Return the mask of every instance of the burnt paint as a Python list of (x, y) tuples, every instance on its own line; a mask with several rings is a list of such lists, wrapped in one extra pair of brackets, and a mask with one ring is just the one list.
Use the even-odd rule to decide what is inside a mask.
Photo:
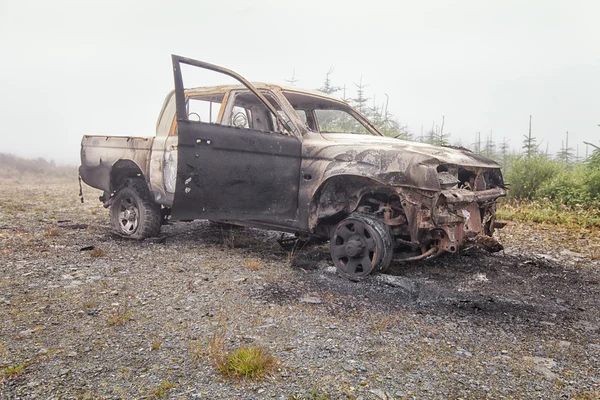
[(172, 212), (172, 219), (218, 219), (271, 221), (296, 226), (298, 222), (298, 188), (300, 177), (301, 143), (297, 138), (273, 132), (267, 132), (185, 120), (179, 120), (178, 125), (179, 134), (178, 153), (178, 172)]

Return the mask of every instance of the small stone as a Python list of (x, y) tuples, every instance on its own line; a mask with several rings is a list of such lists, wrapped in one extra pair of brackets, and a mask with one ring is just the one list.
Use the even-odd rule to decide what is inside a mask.
[(556, 366), (556, 362), (553, 358), (533, 357), (526, 356), (522, 358), (526, 361), (531, 361), (534, 365), (534, 370), (542, 375), (549, 380), (555, 380), (559, 376), (550, 370)]
[(571, 342), (562, 340), (558, 342), (559, 347), (565, 349), (570, 347), (571, 346)]
[(571, 257), (584, 258), (585, 258), (585, 256), (584, 254), (571, 251), (572, 250), (565, 249), (560, 252), (560, 255)]
[(371, 393), (379, 398), (379, 399), (384, 400), (388, 400), (388, 395), (383, 390), (379, 389), (373, 389), (369, 391)]
[(73, 351), (71, 351), (67, 353), (66, 356), (69, 357), (75, 357), (77, 356), (77, 352)]
[(322, 302), (322, 301), (319, 297), (313, 296), (305, 296), (299, 299), (299, 301), (302, 303), (315, 304), (321, 304)]
[(67, 375), (70, 371), (70, 369), (66, 368), (59, 370), (59, 375), (62, 376), (63, 376)]
[(347, 372), (351, 372), (350, 373), (354, 371), (354, 367), (350, 365), (346, 364), (344, 364), (342, 368)]
[(113, 291), (111, 291), (110, 294), (116, 296), (120, 293), (116, 290)]
[(32, 329), (28, 329), (19, 332), (19, 336), (23, 338), (28, 338), (32, 336), (35, 332), (36, 331)]

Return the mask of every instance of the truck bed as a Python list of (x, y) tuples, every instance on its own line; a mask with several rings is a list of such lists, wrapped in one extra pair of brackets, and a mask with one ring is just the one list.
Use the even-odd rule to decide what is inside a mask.
[(91, 135), (85, 135), (82, 140), (81, 147), (81, 165), (79, 169), (79, 173), (83, 181), (90, 186), (109, 192), (112, 190), (111, 185), (110, 173), (114, 165), (122, 160), (130, 164), (133, 169), (136, 165), (145, 176), (148, 170), (150, 158), (154, 137), (111, 136)]

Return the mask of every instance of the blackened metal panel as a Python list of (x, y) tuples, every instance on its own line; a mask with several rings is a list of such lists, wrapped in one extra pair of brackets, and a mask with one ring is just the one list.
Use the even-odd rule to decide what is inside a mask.
[(272, 132), (266, 132), (192, 121), (179, 120), (178, 125), (178, 173), (172, 215), (173, 219), (219, 219), (272, 221), (297, 226), (298, 191), (301, 157), (301, 143), (297, 138)]

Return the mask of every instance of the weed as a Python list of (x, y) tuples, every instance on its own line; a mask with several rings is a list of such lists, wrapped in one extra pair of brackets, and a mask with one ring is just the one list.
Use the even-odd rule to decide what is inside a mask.
[(263, 265), (262, 261), (257, 259), (249, 259), (244, 261), (244, 265), (249, 269), (253, 271), (256, 271), (260, 269)]
[(580, 392), (575, 394), (570, 398), (577, 400), (591, 400), (600, 398), (600, 391), (594, 391), (590, 391)]
[(302, 248), (298, 248), (298, 241), (296, 241), (290, 252), (287, 255), (286, 263), (290, 266), (293, 266), (299, 253)]
[(215, 332), (209, 337), (206, 352), (203, 348), (197, 341), (192, 349), (194, 358), (199, 359), (208, 356), (212, 361), (217, 370), (225, 377), (242, 379), (257, 380), (271, 374), (280, 362), (267, 351), (260, 347), (243, 347), (228, 351), (225, 348), (226, 323), (221, 319), (219, 319)]
[(156, 339), (152, 341), (151, 346), (151, 351), (156, 351), (160, 349), (162, 342), (160, 340)]
[(232, 249), (235, 248), (235, 236), (233, 232), (234, 231), (230, 229), (225, 231), (221, 230), (223, 241), (223, 245), (228, 248)]
[(288, 400), (331, 400), (332, 398), (330, 395), (323, 393), (316, 386), (309, 392), (307, 392), (303, 394), (295, 394), (288, 396)]
[(207, 352), (206, 346), (199, 340), (195, 340), (191, 342), (190, 347), (190, 351), (192, 358), (194, 362), (198, 363), (201, 361), (206, 358)]
[(127, 303), (123, 304), (120, 304), (117, 309), (110, 313), (108, 320), (108, 324), (115, 326), (119, 325), (123, 325), (127, 322), (132, 319), (132, 314), (129, 309), (129, 307)]
[(52, 228), (48, 228), (44, 233), (44, 236), (48, 238), (56, 237), (59, 236), (60, 232), (60, 230), (59, 229), (55, 227), (50, 227)]
[(90, 256), (95, 258), (104, 257), (106, 253), (105, 252), (105, 251), (100, 248), (96, 247), (90, 251)]
[(227, 329), (226, 324), (220, 316), (218, 321), (217, 326), (214, 333), (210, 337), (208, 343), (208, 355), (215, 363), (217, 365), (224, 363), (226, 354), (224, 347), (225, 341), (225, 337)]
[(221, 362), (217, 366), (218, 370), (226, 377), (257, 380), (272, 373), (279, 362), (267, 351), (260, 347), (252, 346), (254, 347), (243, 347), (227, 352)]
[(172, 382), (165, 380), (163, 380), (159, 386), (151, 390), (150, 394), (151, 398), (156, 399), (162, 399), (167, 397), (170, 390), (176, 387), (176, 384)]
[(98, 307), (99, 303), (95, 301), (91, 300), (87, 300), (82, 304), (82, 308), (85, 310), (89, 310)]
[(21, 374), (26, 366), (25, 364), (17, 364), (19, 365), (7, 366), (2, 369), (4, 375), (9, 378)]
[(375, 331), (376, 332), (381, 333), (387, 331), (397, 323), (397, 317), (388, 315), (381, 317), (371, 324), (371, 329)]
[(100, 398), (97, 394), (90, 390), (82, 391), (84, 390), (76, 390), (74, 393), (74, 398), (77, 400), (92, 400)]

